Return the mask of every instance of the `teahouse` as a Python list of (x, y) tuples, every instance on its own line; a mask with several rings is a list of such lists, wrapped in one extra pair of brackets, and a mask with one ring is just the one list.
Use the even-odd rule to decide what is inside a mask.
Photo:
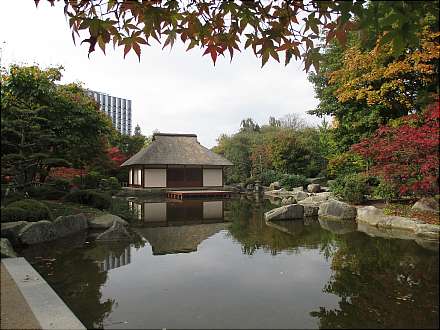
[(128, 185), (132, 187), (155, 188), (217, 188), (224, 186), (224, 168), (233, 165), (230, 161), (201, 145), (197, 140), (197, 135), (193, 134), (183, 134), (155, 133), (151, 144), (147, 147), (141, 150), (121, 165), (129, 167), (129, 174)]

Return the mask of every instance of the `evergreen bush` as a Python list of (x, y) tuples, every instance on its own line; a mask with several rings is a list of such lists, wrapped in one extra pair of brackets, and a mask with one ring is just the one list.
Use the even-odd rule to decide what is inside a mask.
[(14, 202), (8, 205), (9, 208), (13, 207), (14, 208), (19, 208), (23, 209), (26, 213), (25, 218), (20, 220), (28, 221), (51, 220), (52, 216), (50, 211), (48, 207), (44, 204), (36, 200), (30, 199), (24, 199), (19, 201)]
[(27, 189), (27, 192), (31, 198), (40, 199), (54, 200), (58, 200), (62, 198), (62, 197), (66, 195), (67, 191), (61, 190), (56, 189), (54, 186), (45, 185), (43, 186), (39, 186), (31, 187)]
[(281, 186), (288, 190), (290, 190), (296, 187), (302, 186), (303, 188), (307, 183), (307, 179), (305, 176), (301, 175), (289, 174), (285, 174), (279, 181)]
[(339, 177), (330, 185), (332, 192), (337, 196), (348, 202), (358, 204), (362, 203), (365, 199), (365, 195), (368, 193), (367, 178), (362, 174), (349, 174), (345, 176)]
[(111, 197), (106, 194), (97, 192), (92, 190), (77, 190), (67, 194), (64, 198), (65, 201), (75, 203), (87, 205), (101, 210), (108, 209), (111, 205)]
[(27, 211), (21, 208), (17, 207), (6, 207), (1, 209), (1, 222), (10, 222), (21, 221), (26, 220), (27, 216)]

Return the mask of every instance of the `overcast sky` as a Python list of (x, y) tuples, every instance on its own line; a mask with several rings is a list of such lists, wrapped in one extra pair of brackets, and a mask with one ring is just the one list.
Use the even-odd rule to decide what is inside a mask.
[(132, 51), (123, 60), (122, 49), (113, 50), (110, 46), (105, 56), (99, 48), (87, 58), (87, 44), (74, 46), (71, 33), (63, 12), (63, 3), (58, 3), (54, 8), (42, 0), (37, 10), (32, 0), (0, 0), (0, 39), (2, 50), (2, 67), (11, 63), (38, 64), (43, 67), (61, 65), (65, 67), (63, 82), (82, 82), (86, 88), (132, 100), (132, 128), (139, 124), (143, 134), (150, 135), (154, 131), (180, 133), (196, 133), (201, 143), (208, 147), (214, 146), (219, 135), (223, 133), (231, 134), (238, 131), (241, 119), (251, 117), (260, 124), (265, 124), (270, 116), (279, 117), (289, 113), (297, 113), (310, 124), (315, 125), (322, 121), (318, 117), (307, 115), (306, 111), (314, 108), (317, 104), (312, 85), (308, 80), (300, 62), (292, 61), (287, 67), (271, 60), (261, 69), (261, 59), (256, 58), (249, 48), (234, 56), (231, 64), (228, 57), (220, 57), (214, 67), (209, 56), (202, 56), (203, 50), (195, 48), (188, 52), (178, 43), (171, 51), (153, 43), (151, 47), (142, 48), (141, 62)]

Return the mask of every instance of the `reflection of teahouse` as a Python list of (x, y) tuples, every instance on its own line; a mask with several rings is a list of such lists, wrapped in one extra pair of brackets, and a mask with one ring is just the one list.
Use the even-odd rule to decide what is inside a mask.
[(136, 229), (142, 236), (146, 238), (152, 247), (153, 255), (157, 255), (181, 253), (185, 253), (197, 251), (197, 248), (200, 243), (217, 233), (227, 228), (228, 223), (214, 223), (210, 224), (203, 224), (165, 227), (145, 228)]
[(179, 134), (155, 133), (151, 144), (137, 153), (121, 165), (129, 167), (129, 186), (133, 187), (156, 188), (203, 188), (222, 187), (224, 184), (224, 168), (233, 165), (230, 161), (206, 148), (199, 143), (195, 134)]

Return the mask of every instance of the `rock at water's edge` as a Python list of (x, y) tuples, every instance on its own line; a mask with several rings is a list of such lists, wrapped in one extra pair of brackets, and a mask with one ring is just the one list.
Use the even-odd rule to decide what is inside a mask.
[(57, 238), (67, 236), (88, 228), (88, 223), (87, 219), (83, 213), (73, 215), (65, 216), (61, 216), (57, 217), (53, 223), (56, 233)]
[(30, 223), (25, 226), (20, 230), (19, 235), (19, 239), (21, 243), (30, 245), (44, 242), (51, 241), (57, 238), (56, 235), (55, 228), (52, 222), (45, 220), (36, 222)]
[(356, 216), (356, 209), (355, 207), (343, 202), (335, 200), (331, 200), (321, 204), (319, 208), (318, 215), (322, 217), (333, 219), (339, 219), (343, 220), (350, 219), (354, 219)]
[(304, 207), (303, 205), (295, 204), (290, 204), (292, 205), (288, 205), (277, 208), (269, 211), (265, 213), (265, 221), (276, 220), (299, 219), (304, 219)]
[(0, 250), (1, 258), (13, 258), (18, 257), (13, 249), (11, 244), (7, 238), (1, 238), (0, 243)]
[(98, 241), (113, 241), (128, 240), (132, 237), (130, 235), (122, 223), (115, 221), (114, 221), (113, 225), (108, 229), (99, 235), (96, 239)]
[(28, 224), (28, 222), (24, 221), (18, 221), (14, 222), (11, 222), (1, 223), (1, 237), (3, 238), (7, 238), (12, 245), (14, 246), (19, 244), (19, 233), (22, 228)]
[(110, 214), (104, 214), (88, 221), (88, 224), (89, 228), (94, 229), (107, 229), (111, 227), (115, 221), (125, 226), (128, 226), (128, 223), (124, 220), (118, 216)]

